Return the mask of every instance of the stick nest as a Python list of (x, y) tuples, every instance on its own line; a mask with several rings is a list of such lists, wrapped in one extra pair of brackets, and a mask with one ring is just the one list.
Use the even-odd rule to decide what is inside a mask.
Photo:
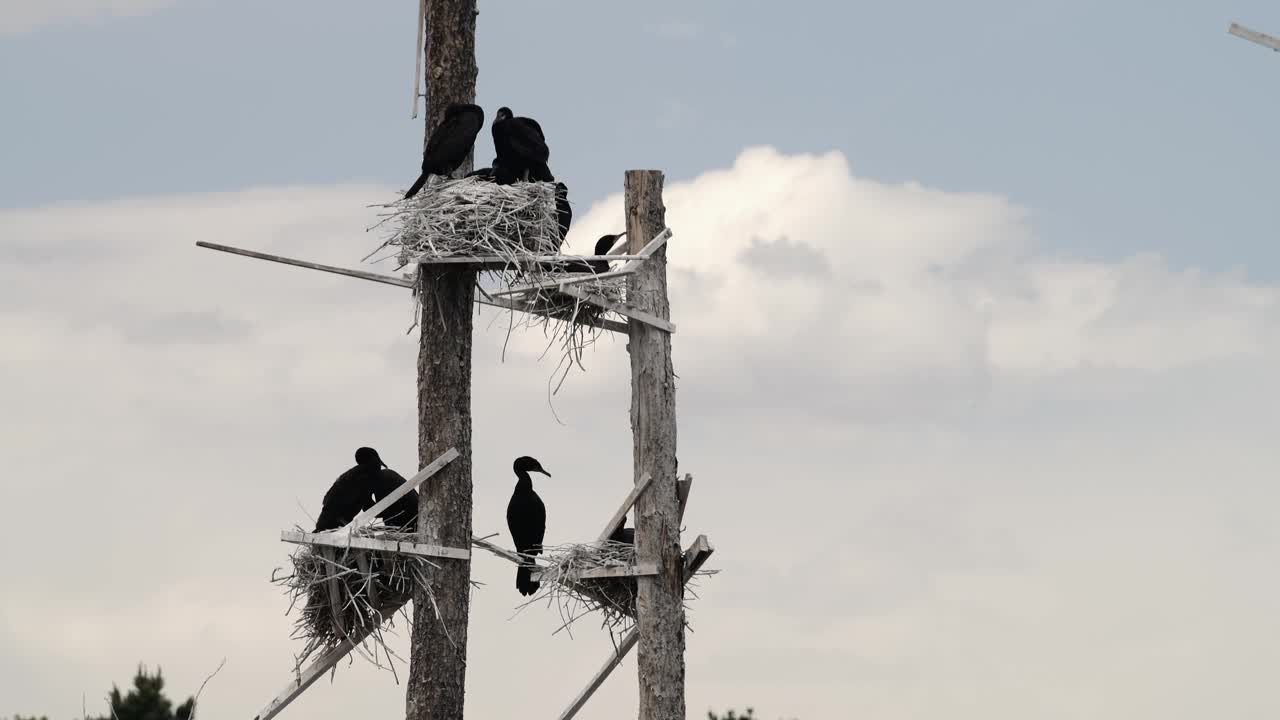
[[(389, 249), (401, 268), (424, 257), (436, 258), (499, 257), (502, 268), (486, 267), (478, 284), (481, 293), (500, 305), (511, 303), (532, 313), (509, 311), (508, 333), (518, 329), (541, 328), (549, 343), (543, 353), (559, 347), (560, 361), (551, 379), (560, 378), (551, 393), (556, 392), (573, 366), (583, 369), (583, 352), (604, 332), (600, 322), (613, 313), (560, 292), (555, 287), (534, 289), (519, 295), (496, 296), (489, 294), (523, 285), (551, 283), (563, 279), (582, 279), (583, 273), (566, 273), (564, 263), (534, 262), (533, 257), (559, 254), (561, 246), (554, 183), (528, 182), (502, 185), (476, 178), (442, 180), (434, 176), (416, 196), (377, 206), (381, 219), (375, 227), (389, 226), (390, 237), (365, 259)], [(625, 277), (612, 277), (576, 283), (576, 287), (620, 304), (626, 300)], [(414, 326), (421, 315), (421, 292), (430, 292), (431, 274), (457, 270), (450, 265), (421, 266), (421, 281), (415, 291)]]
[(381, 224), (390, 222), (393, 227), (391, 237), (381, 246), (397, 248), (397, 255), (401, 268), (424, 255), (437, 258), (497, 255), (512, 261), (534, 255), (556, 253), (560, 243), (555, 200), (555, 187), (552, 183), (528, 182), (503, 185), (474, 178), (442, 180), (432, 176), (431, 182), (412, 198), (399, 200), (382, 206), (385, 210)]
[[(611, 541), (599, 543), (546, 546), (537, 558), (542, 575), (538, 592), (519, 609), (538, 603), (553, 605), (559, 610), (563, 624), (555, 632), (570, 630), (573, 623), (591, 614), (598, 614), (603, 628), (608, 629), (616, 641), (635, 626), (638, 585), (636, 576), (582, 579), (577, 576), (583, 571), (601, 568), (633, 566), (637, 563), (635, 545)], [(697, 597), (692, 588), (699, 577), (715, 574), (715, 570), (699, 570), (686, 585), (686, 610), (688, 597)]]
[[(394, 654), (383, 639), (383, 629), (390, 629), (397, 610), (403, 614), (416, 589), (422, 589), (433, 606), (435, 602), (429, 582), (429, 568), (439, 567), (425, 557), (378, 550), (301, 545), (291, 555), (292, 574), (278, 577), (273, 573), (272, 582), (281, 586), (290, 600), (289, 611), (301, 606), (292, 636), (305, 642), (304, 648), (295, 659), (295, 670), (299, 670), (313, 655), (327, 651), (348, 639), (355, 640), (360, 653), (380, 668), (379, 653), (384, 654), (389, 665)], [(417, 534), (391, 531), (375, 526), (357, 529), (355, 536), (416, 542)]]

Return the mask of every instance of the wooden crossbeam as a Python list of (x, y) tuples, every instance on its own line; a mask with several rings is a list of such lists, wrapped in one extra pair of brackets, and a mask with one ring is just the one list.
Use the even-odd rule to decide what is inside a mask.
[(508, 257), (500, 255), (452, 256), (437, 256), (423, 255), (412, 261), (421, 265), (479, 265), (489, 267), (524, 266), (540, 264), (566, 264), (579, 261), (609, 260), (635, 260), (642, 261), (648, 259), (648, 255), (584, 255), (553, 254), (547, 255)]
[(271, 254), (248, 250), (220, 244), (199, 241), (195, 244), (200, 247), (262, 260), (352, 277), (407, 288), (413, 288), (415, 283), (410, 279), (358, 270), (320, 264)]
[(561, 284), (558, 289), (561, 293), (575, 297), (584, 302), (590, 303), (614, 312), (647, 324), (669, 333), (674, 333), (677, 328), (674, 324), (653, 314), (635, 307), (613, 301), (597, 293), (585, 291), (567, 284)]
[[(625, 657), (637, 644), (639, 637), (638, 629), (632, 628), (609, 656), (587, 685), (559, 717), (559, 720), (572, 720), (591, 697), (601, 686), (614, 669), (619, 666)], [(684, 580), (686, 584), (710, 557), (714, 549), (705, 535), (699, 535), (684, 555)]]
[(1228, 29), (1229, 33), (1268, 48), (1274, 51), (1280, 52), (1280, 39), (1263, 33), (1247, 29), (1233, 22)]
[(358, 515), (351, 524), (351, 532), (368, 523), (398, 500), (417, 488), (422, 483), (460, 455), (456, 448), (450, 447), (447, 451), (423, 468), (410, 479), (401, 485), (367, 510)]
[[(670, 228), (666, 228), (654, 238), (634, 257), (638, 258), (628, 262), (619, 270), (596, 274), (583, 274), (581, 278), (560, 279), (523, 285), (518, 285), (490, 294), (495, 295), (505, 295), (518, 294), (535, 290), (559, 288), (563, 290), (564, 286), (597, 280), (630, 275), (639, 269), (640, 265), (668, 241), (673, 234)], [(616, 259), (622, 256), (610, 256)]]
[[(410, 289), (415, 288), (416, 280), (413, 276), (401, 277), (321, 264), (303, 260), (213, 243), (198, 241), (196, 246), (251, 258), (319, 271)], [(509, 290), (500, 290), (487, 297), (478, 293), (475, 299), (476, 303), (509, 309), (545, 317), (553, 317), (545, 310), (530, 302), (505, 298), (499, 296), (527, 292), (527, 287), (514, 293)], [(629, 333), (627, 324), (604, 318), (584, 319), (574, 319), (580, 323), (623, 334)], [(539, 256), (544, 259), (563, 259), (567, 262), (576, 259), (632, 259), (643, 261), (647, 256), (623, 256), (594, 255), (590, 256)], [(581, 282), (593, 279), (626, 275), (634, 271), (628, 270), (594, 275), (584, 273), (583, 278), (568, 278), (565, 282)], [(467, 258), (443, 258), (421, 264), (438, 264), (463, 263)], [(548, 287), (555, 287), (554, 283)]]
[(470, 550), (413, 542), (359, 537), (338, 533), (310, 533), (295, 531), (282, 531), (281, 540), (288, 543), (315, 545), (336, 548), (351, 548), (380, 551), (429, 557), (466, 560), (470, 558)]
[[(580, 571), (567, 573), (559, 578), (561, 582), (574, 582), (580, 580), (625, 577), (651, 576), (658, 574), (658, 567), (656, 562), (645, 562), (632, 565), (609, 566), (586, 569)], [(542, 581), (545, 571), (538, 570), (531, 573), (531, 580), (536, 581)]]

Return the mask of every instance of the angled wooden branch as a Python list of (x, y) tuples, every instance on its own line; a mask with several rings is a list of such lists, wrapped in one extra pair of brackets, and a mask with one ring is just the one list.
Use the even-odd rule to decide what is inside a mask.
[(646, 473), (640, 482), (634, 486), (618, 509), (611, 517), (597, 539), (597, 543), (602, 543), (609, 539), (613, 532), (631, 509), (641, 494), (649, 485), (652, 479), (651, 475)]
[(415, 282), (410, 279), (358, 270), (326, 265), (265, 253), (237, 248), (230, 246), (200, 241), (195, 244), (200, 247), (263, 260), (362, 279), (407, 288), (414, 288)]
[(1268, 48), (1274, 51), (1280, 51), (1280, 39), (1266, 34), (1247, 29), (1233, 22), (1228, 29), (1229, 33)]

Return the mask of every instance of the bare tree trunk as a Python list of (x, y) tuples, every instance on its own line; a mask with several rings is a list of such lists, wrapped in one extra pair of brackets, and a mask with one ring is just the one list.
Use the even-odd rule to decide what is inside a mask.
[[(685, 719), (683, 572), (677, 490), (675, 390), (670, 334), (641, 322), (630, 320), (629, 347), (632, 372), (631, 422), (633, 431), (635, 482), (639, 482), (647, 472), (654, 478), (648, 490), (641, 495), (635, 507), (636, 546), (639, 561), (658, 561), (659, 575), (638, 578), (637, 622), (638, 630), (639, 720), (681, 720)], [(631, 170), (625, 174), (625, 206), (629, 252), (636, 253), (665, 227), (665, 208), (662, 201), (663, 174), (658, 171)], [(628, 283), (628, 302), (669, 320), (665, 246), (640, 266)]]
[[(420, 468), (452, 446), (461, 455), (422, 486), (420, 494), (419, 534), (423, 542), (468, 549), (472, 533), (471, 384), (474, 271), (450, 269), (420, 272), (421, 319), (418, 370), (419, 450)], [(471, 561), (443, 560), (430, 577), (435, 604), (420, 590), (415, 594), (410, 668), (406, 691), (408, 720), (462, 720), (464, 706)], [(439, 125), (449, 104), (474, 102), (477, 71), (475, 56), (476, 0), (427, 0), (426, 27), (426, 136)], [(469, 157), (457, 174), (469, 172), (473, 163)]]

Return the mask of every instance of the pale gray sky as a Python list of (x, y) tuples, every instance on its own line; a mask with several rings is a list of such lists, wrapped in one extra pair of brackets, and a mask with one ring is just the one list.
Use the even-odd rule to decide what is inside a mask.
[[(619, 226), (621, 171), (641, 166), (667, 170), (681, 469), (696, 475), (687, 526), (713, 538), (719, 575), (702, 583), (688, 648), (689, 713), (753, 704), (763, 718), (1273, 718), (1280, 710), (1269, 675), (1280, 659), (1277, 504), (1280, 306), (1269, 177), (1280, 57), (1224, 34), (1229, 21), (1280, 31), (1280, 14), (1260, 3), (978, 3), (962, 12), (939, 3), (792, 5), (784, 16), (754, 4), (559, 4), (482, 3), (480, 102), (538, 116), (577, 204), (573, 248)], [(415, 464), (412, 300), (401, 290), (195, 250), (202, 239), (352, 266), (378, 243), (367, 205), (390, 198), (416, 176), (421, 125), (408, 119), (413, 5), (243, 2), (16, 2), (0, 8), (0, 62), (7, 158), (0, 176), (0, 452), (8, 472), (0, 504), (10, 510), (0, 542), (0, 712), (74, 717), (143, 661), (163, 665), (174, 695), (190, 693), (224, 656), (228, 664), (203, 695), (205, 718), (249, 717), (288, 680), (294, 644), (285, 599), (267, 580), (289, 553), (277, 532), (304, 519), (359, 444), (372, 444), (403, 474)], [(541, 334), (516, 336), (503, 363), (503, 316), (487, 310), (476, 323), (475, 402), (476, 530), (502, 533), (514, 456), (535, 454), (556, 477), (538, 484), (549, 509), (548, 542), (586, 539), (626, 491), (631, 465), (624, 344), (604, 339), (556, 398), (552, 420)], [(517, 606), (508, 563), (477, 556), (467, 706), (474, 717), (554, 716), (609, 651), (608, 637), (588, 627), (552, 637), (558, 615)], [(359, 661), (314, 688), (287, 713), (323, 719), (403, 713), (403, 685)], [(582, 715), (613, 719), (635, 713), (634, 662), (626, 662)], [(530, 26), (546, 34), (546, 68), (505, 45)], [(640, 49), (651, 52), (655, 76), (631, 82)], [(793, 35), (766, 45), (771, 27)]]

